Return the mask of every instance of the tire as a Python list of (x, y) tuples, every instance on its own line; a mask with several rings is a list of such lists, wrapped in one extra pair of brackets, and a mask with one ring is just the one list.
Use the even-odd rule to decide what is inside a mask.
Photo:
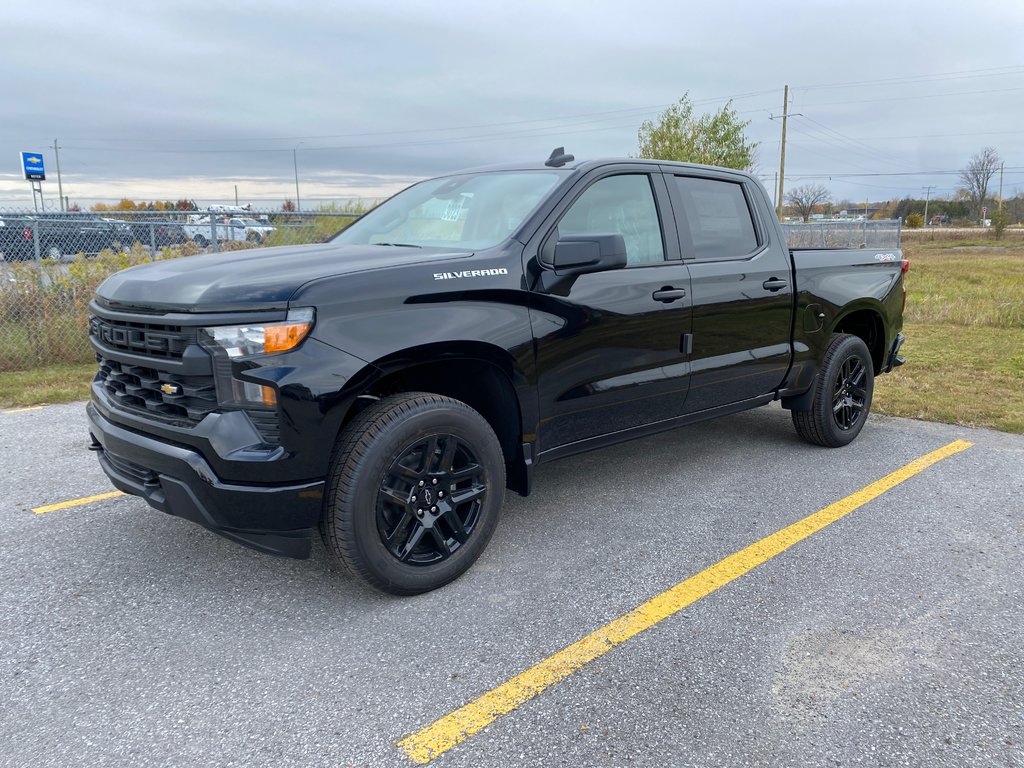
[(194, 241), (199, 247), (204, 248), (209, 244), (209, 241), (201, 235), (199, 235), (194, 238)]
[(869, 416), (873, 393), (873, 362), (866, 344), (859, 337), (843, 334), (833, 334), (816, 381), (816, 389), (811, 409), (807, 411), (792, 411), (792, 419), (799, 437), (810, 443), (826, 447), (841, 447), (849, 444), (857, 437)]
[(46, 248), (44, 258), (59, 262), (64, 262), (64, 255), (61, 248), (56, 245), (50, 245)]
[(329, 475), (321, 529), (327, 548), (354, 574), (378, 589), (398, 595), (412, 595), (436, 589), (463, 574), (483, 552), (495, 529), (505, 490), (505, 466), (502, 450), (490, 425), (476, 411), (460, 401), (428, 393), (407, 393), (381, 399), (358, 414), (339, 436)]

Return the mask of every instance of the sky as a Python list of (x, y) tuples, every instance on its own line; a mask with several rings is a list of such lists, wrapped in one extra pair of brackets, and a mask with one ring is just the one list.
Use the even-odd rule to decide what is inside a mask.
[(994, 146), (1005, 162), (1003, 195), (1024, 194), (1024, 1), (996, 0), (981, 5), (935, 2), (730, 2), (470, 2), (202, 2), (148, 3), (5, 0), (5, 41), (0, 50), (0, 211), (32, 206), (29, 184), (21, 177), (19, 151), (42, 152), (48, 174), (42, 190), (48, 206), (57, 205), (56, 140), (64, 193), (73, 202), (193, 198), (201, 203), (234, 201), (272, 209), (298, 194), (303, 208), (348, 198), (382, 198), (423, 177), (486, 164), (545, 159), (556, 145), (582, 159), (635, 155), (639, 126), (688, 93), (698, 112), (716, 111), (730, 101), (759, 145), (755, 172), (772, 192), (779, 167), (783, 86), (790, 85), (785, 185), (824, 184), (836, 203), (953, 196), (960, 171), (983, 146)]

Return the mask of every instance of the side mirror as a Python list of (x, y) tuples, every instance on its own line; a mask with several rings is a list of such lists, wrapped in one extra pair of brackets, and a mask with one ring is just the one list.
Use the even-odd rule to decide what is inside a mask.
[(627, 257), (625, 242), (623, 236), (618, 234), (594, 234), (592, 235), (567, 235), (560, 238), (555, 245), (553, 260), (554, 271), (557, 275), (564, 276), (597, 272), (626, 267)]

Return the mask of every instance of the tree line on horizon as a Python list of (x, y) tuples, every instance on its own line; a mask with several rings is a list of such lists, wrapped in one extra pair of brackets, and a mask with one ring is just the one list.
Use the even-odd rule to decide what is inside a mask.
[[(785, 193), (783, 207), (807, 222), (813, 214), (830, 215), (846, 209), (852, 217), (865, 207), (871, 208), (871, 218), (899, 218), (919, 226), (923, 223), (926, 206), (929, 220), (937, 217), (944, 221), (968, 222), (997, 217), (1008, 223), (1024, 221), (1024, 195), (1019, 193), (1002, 201), (1001, 209), (991, 192), (991, 182), (1003, 163), (995, 147), (985, 147), (971, 158), (959, 175), (960, 186), (952, 197), (891, 200), (865, 205), (846, 200), (834, 204), (829, 189), (820, 184), (806, 184), (792, 188)], [(695, 115), (692, 101), (686, 92), (678, 102), (670, 106), (655, 120), (644, 121), (638, 131), (639, 157), (712, 165), (751, 171), (756, 163), (758, 143), (745, 136), (751, 121), (740, 120), (730, 101), (717, 112)]]

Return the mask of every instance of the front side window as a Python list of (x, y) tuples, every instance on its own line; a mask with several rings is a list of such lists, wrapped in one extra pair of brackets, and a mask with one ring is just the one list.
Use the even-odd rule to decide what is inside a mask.
[(625, 240), (628, 265), (654, 264), (665, 260), (661, 229), (649, 176), (640, 174), (607, 177), (595, 182), (568, 209), (558, 224), (558, 235), (621, 234)]
[(749, 206), (741, 184), (727, 181), (683, 176), (674, 176), (682, 201), (682, 215), (686, 221), (680, 222), (681, 228), (688, 228), (692, 239), (695, 258), (703, 260), (715, 260), (740, 258), (751, 255), (760, 246)]
[(551, 190), (564, 174), (557, 171), (517, 171), (467, 174), (428, 180), (408, 188), (361, 218), (334, 238), (333, 242), (347, 244), (371, 244), (472, 249), (492, 247), (508, 238)]

